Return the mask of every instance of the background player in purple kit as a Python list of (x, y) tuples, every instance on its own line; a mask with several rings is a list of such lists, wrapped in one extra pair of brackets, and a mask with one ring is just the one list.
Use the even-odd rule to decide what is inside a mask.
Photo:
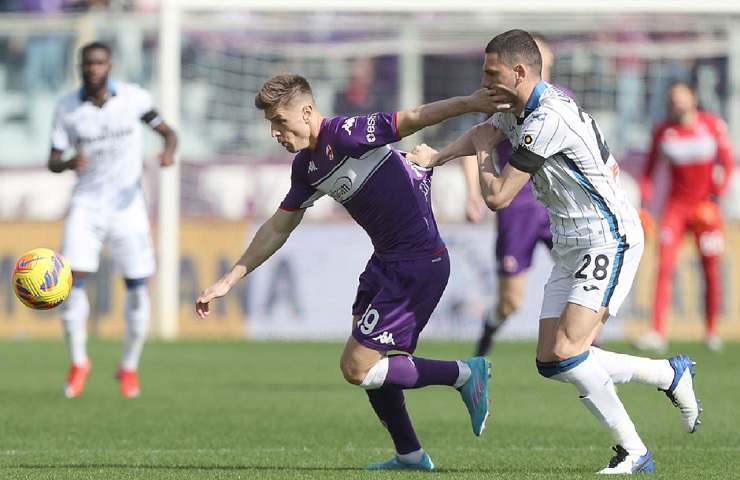
[[(497, 95), (493, 90), (481, 89), (466, 97), (455, 97), (404, 111), (347, 117), (324, 118), (317, 109), (310, 86), (304, 78), (296, 75), (279, 75), (264, 83), (254, 102), (270, 122), (272, 136), (291, 153), (297, 153), (292, 164), (291, 188), (275, 214), (262, 225), (243, 255), (231, 271), (202, 293), (196, 303), (197, 314), (204, 318), (209, 312), (209, 302), (226, 294), (237, 281), (259, 266), (281, 247), (301, 221), (306, 210), (320, 197), (327, 194), (340, 202), (369, 235), (374, 247), (374, 252), (359, 280), (357, 295), (352, 307), (353, 327), (341, 358), (340, 366), (346, 380), (365, 389), (373, 408), (394, 441), (396, 456), (387, 462), (371, 465), (370, 469), (407, 469), (432, 470), (434, 465), (419, 443), (405, 407), (403, 390), (431, 385), (448, 385), (458, 389), (470, 413), (474, 434), (481, 435), (488, 413), (488, 382), (490, 363), (480, 356), (458, 361), (431, 360), (412, 356), (419, 336), (446, 287), (449, 274), (449, 256), (438, 231), (431, 207), (431, 170), (412, 165), (403, 154), (388, 145), (425, 127), (464, 113), (507, 111), (510, 107), (508, 94)], [(406, 353), (399, 355), (387, 355), (392, 350)]]
[[(541, 242), (551, 249), (553, 245), (549, 219), (546, 208), (535, 198), (531, 183), (527, 183), (513, 199), (508, 207), (496, 212), (497, 233), (495, 250), (499, 290), (497, 304), (484, 314), (483, 329), (476, 346), (475, 356), (487, 356), (492, 347), (493, 337), (507, 319), (519, 309), (523, 301), (526, 283), (526, 272), (530, 268), (536, 246)], [(467, 190), (466, 219), (477, 224), (481, 219), (484, 205), (479, 186), (477, 159), (472, 156), (463, 158), (463, 168), (465, 173)], [(542, 36), (532, 35), (542, 56), (542, 79), (549, 81), (551, 68), (554, 61), (554, 54)], [(496, 148), (497, 165), (500, 172), (511, 157), (513, 150), (510, 142), (500, 142)]]

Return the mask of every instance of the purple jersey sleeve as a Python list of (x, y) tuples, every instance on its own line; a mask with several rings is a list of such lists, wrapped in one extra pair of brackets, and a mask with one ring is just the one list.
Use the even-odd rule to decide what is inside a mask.
[(329, 132), (335, 145), (341, 152), (354, 158), (359, 158), (367, 152), (377, 148), (400, 140), (397, 124), (397, 113), (380, 112), (369, 115), (360, 115), (352, 117), (334, 117), (329, 126)]
[(310, 185), (306, 176), (310, 154), (308, 151), (301, 151), (295, 157), (292, 165), (291, 178), (291, 184), (290, 189), (281, 203), (280, 208), (284, 210), (291, 211), (307, 208), (312, 206), (315, 201), (323, 195), (323, 194)]

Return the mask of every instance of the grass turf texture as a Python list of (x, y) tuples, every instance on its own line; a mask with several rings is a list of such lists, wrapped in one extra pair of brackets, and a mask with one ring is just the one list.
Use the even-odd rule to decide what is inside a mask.
[[(67, 366), (64, 346), (59, 342), (7, 342), (0, 345), (0, 363), (4, 365), (0, 395), (0, 479), (105, 479), (336, 478), (426, 478), (431, 474), (404, 472), (364, 472), (362, 466), (391, 457), (391, 441), (373, 414), (364, 392), (343, 382), (338, 366), (341, 344), (211, 342), (151, 343), (145, 350), (141, 375), (143, 397), (131, 401), (120, 397), (113, 377), (120, 350), (119, 343), (92, 342), (90, 350), (94, 366), (84, 396), (70, 401), (62, 398), (62, 385)], [(407, 392), (407, 403), (422, 443), (439, 469), (431, 477), (440, 479), (507, 478), (589, 478), (609, 461), (611, 438), (579, 402), (574, 387), (545, 380), (535, 372), (532, 344), (512, 343), (498, 345), (493, 355), (492, 416), (481, 439), (473, 437), (465, 408), (454, 389), (435, 387)], [(700, 431), (692, 436), (682, 431), (677, 411), (662, 393), (643, 385), (619, 386), (620, 395), (657, 462), (657, 479), (737, 478), (740, 461), (740, 424), (737, 413), (740, 390), (740, 345), (730, 344), (721, 355), (710, 354), (699, 345), (674, 345), (672, 351), (689, 353), (698, 363), (697, 384), (705, 410)], [(472, 345), (422, 342), (418, 355), (450, 359), (468, 355)], [(624, 345), (616, 345), (611, 349), (629, 351)]]

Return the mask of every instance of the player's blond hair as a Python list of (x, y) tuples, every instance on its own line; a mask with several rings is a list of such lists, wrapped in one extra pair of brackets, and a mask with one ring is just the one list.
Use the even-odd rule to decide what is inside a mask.
[(288, 103), (293, 99), (301, 95), (309, 95), (313, 103), (314, 97), (310, 85), (306, 79), (300, 75), (290, 74), (283, 74), (272, 77), (264, 83), (255, 97), (255, 105), (257, 109), (264, 110)]

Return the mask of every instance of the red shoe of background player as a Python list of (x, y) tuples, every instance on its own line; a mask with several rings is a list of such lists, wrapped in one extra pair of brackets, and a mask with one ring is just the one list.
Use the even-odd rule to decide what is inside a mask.
[(87, 362), (78, 365), (72, 364), (69, 371), (64, 390), (64, 394), (66, 398), (75, 398), (82, 394), (86, 380), (91, 370), (91, 363), (89, 360)]
[(140, 394), (140, 389), (138, 379), (137, 371), (120, 368), (117, 372), (116, 377), (119, 381), (120, 393), (127, 398), (137, 398)]

